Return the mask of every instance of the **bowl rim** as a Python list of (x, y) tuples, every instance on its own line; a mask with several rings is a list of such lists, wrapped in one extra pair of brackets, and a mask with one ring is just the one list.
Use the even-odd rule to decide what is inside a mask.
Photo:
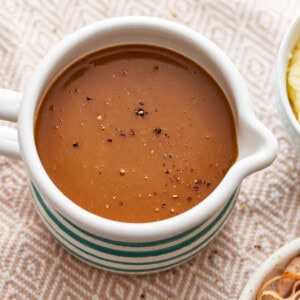
[(284, 245), (271, 254), (258, 268), (252, 275), (246, 284), (240, 296), (239, 300), (255, 300), (258, 292), (263, 283), (268, 280), (271, 273), (279, 269), (283, 269), (294, 256), (300, 255), (300, 236)]
[[(28, 173), (39, 191), (52, 207), (71, 221), (92, 233), (97, 235), (109, 237), (113, 240), (138, 242), (163, 239), (177, 234), (195, 226), (199, 226), (201, 222), (211, 217), (215, 211), (224, 205), (230, 198), (240, 184), (243, 178), (250, 174), (267, 166), (275, 159), (277, 152), (277, 143), (274, 137), (264, 125), (258, 121), (254, 114), (246, 86), (241, 76), (229, 58), (215, 45), (209, 40), (195, 31), (181, 24), (154, 17), (118, 17), (94, 23), (78, 30), (61, 41), (47, 54), (38, 66), (24, 93), (19, 119), (19, 140), (22, 158)], [(238, 126), (242, 126), (246, 133), (257, 134), (260, 144), (254, 145), (255, 153), (249, 153), (234, 164), (214, 191), (202, 202), (185, 212), (174, 217), (160, 221), (145, 223), (128, 223), (109, 220), (91, 213), (78, 206), (65, 196), (58, 189), (50, 179), (43, 168), (36, 150), (33, 134), (35, 103), (31, 100), (37, 98), (38, 86), (43, 84), (43, 79), (52, 67), (54, 61), (58, 61), (60, 57), (81, 41), (86, 41), (92, 36), (99, 33), (120, 28), (134, 29), (138, 26), (150, 30), (167, 31), (179, 36), (189, 43), (197, 43), (204, 53), (214, 58), (216, 64), (220, 65), (229, 80), (235, 82), (235, 96), (244, 101), (237, 101), (236, 106)]]
[(279, 96), (279, 100), (282, 105), (283, 112), (287, 117), (294, 131), (300, 136), (300, 125), (296, 118), (291, 105), (288, 95), (287, 91), (286, 76), (288, 63), (292, 52), (295, 47), (297, 42), (300, 41), (300, 14), (294, 17), (294, 18), (288, 27), (284, 35), (281, 43), (279, 49), (277, 57), (276, 66), (276, 78), (277, 88)]

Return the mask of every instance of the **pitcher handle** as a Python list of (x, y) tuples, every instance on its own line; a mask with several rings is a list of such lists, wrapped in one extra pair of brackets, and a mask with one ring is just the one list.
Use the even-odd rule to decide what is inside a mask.
[[(19, 111), (22, 99), (22, 93), (4, 89), (0, 89), (0, 120), (10, 121), (13, 122), (17, 122), (18, 116)], [(17, 129), (4, 125), (0, 125), (0, 155), (4, 155), (13, 158), (17, 159), (21, 159), (20, 151), (19, 146)]]

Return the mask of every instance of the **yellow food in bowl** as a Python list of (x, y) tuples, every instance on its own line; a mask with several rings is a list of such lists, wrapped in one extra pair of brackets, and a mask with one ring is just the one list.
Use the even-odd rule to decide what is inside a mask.
[(293, 110), (296, 116), (297, 121), (300, 123), (300, 40), (299, 40), (292, 54), (292, 56), (289, 63), (287, 74), (287, 86), (288, 96), (290, 100)]

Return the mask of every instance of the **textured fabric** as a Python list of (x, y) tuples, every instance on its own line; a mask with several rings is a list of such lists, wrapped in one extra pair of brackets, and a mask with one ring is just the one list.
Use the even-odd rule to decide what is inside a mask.
[(247, 83), (257, 116), (276, 136), (279, 142), (279, 154), (272, 166), (245, 179), (235, 207), (229, 221), (214, 241), (194, 259), (169, 271), (145, 276), (124, 276), (108, 273), (89, 266), (70, 255), (52, 238), (40, 221), (31, 200), (23, 163), (0, 156), (0, 299), (207, 299), (238, 299), (246, 282), (260, 264), (275, 250), (300, 234), (299, 158), (284, 130), (277, 111), (275, 78), (275, 62), (280, 41), (291, 19), (299, 8), (299, 0), (201, 0), (197, 1), (155, 0), (128, 0), (78, 1), (70, 0), (34, 1), (0, 0), (0, 87), (22, 91), (35, 67), (52, 46), (68, 34), (83, 26), (108, 17), (127, 15), (146, 15), (166, 18), (189, 26), (212, 40), (233, 60)]

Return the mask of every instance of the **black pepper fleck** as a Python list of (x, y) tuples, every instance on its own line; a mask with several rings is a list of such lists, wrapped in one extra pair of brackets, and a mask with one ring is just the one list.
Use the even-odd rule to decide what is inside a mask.
[(207, 181), (200, 179), (198, 179), (194, 181), (196, 185), (197, 184), (205, 184), (206, 182)]
[(155, 127), (154, 132), (156, 135), (160, 135), (162, 131), (162, 129), (160, 128), (156, 128)]
[(107, 139), (107, 142), (111, 143), (112, 141), (111, 137), (110, 139)]
[(71, 145), (75, 148), (78, 148), (79, 147), (79, 143), (77, 142), (75, 143), (74, 143)]
[(89, 101), (93, 100), (93, 98), (89, 96), (86, 97), (87, 101)]
[(54, 105), (50, 105), (49, 108), (50, 111), (55, 111), (56, 109)]

